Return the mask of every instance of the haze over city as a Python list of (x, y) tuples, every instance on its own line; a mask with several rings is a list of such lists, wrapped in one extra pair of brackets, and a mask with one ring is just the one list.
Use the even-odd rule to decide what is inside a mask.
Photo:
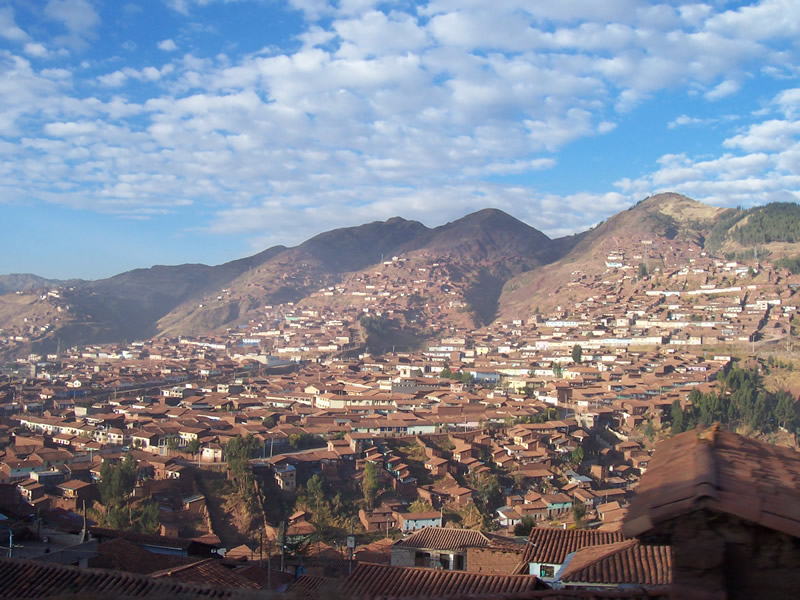
[(401, 215), (433, 227), (488, 206), (498, 207), (553, 237), (585, 229), (653, 193), (670, 189), (715, 206), (750, 206), (778, 200), (796, 201), (799, 177), (797, 51), (800, 8), (796, 3), (775, 1), (725, 4), (622, 2), (391, 2), (349, 1), (231, 2), (179, 0), (139, 3), (51, 0), (0, 4), (2, 210), (7, 227), (0, 250), (0, 273), (31, 272), (48, 277), (102, 278), (135, 267), (186, 262), (222, 263), (279, 244), (294, 245), (321, 231)]

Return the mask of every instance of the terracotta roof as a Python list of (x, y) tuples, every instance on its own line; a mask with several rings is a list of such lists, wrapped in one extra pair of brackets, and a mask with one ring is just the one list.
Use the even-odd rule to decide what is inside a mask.
[(486, 547), (491, 545), (490, 540), (479, 531), (438, 527), (426, 527), (395, 543), (399, 546), (443, 550), (467, 547)]
[(603, 545), (620, 542), (625, 539), (620, 532), (611, 532), (580, 529), (541, 528), (535, 527), (531, 530), (520, 564), (515, 572), (528, 573), (528, 563), (533, 562), (548, 564), (563, 564), (568, 555), (585, 547)]
[(654, 529), (660, 524), (701, 508), (732, 515), (800, 539), (800, 454), (791, 449), (762, 442), (719, 429), (715, 426), (701, 432), (687, 431), (659, 444), (646, 472), (641, 479), (625, 519), (623, 531), (629, 536), (638, 536)]
[(537, 577), (526, 575), (489, 575), (460, 571), (447, 571), (423, 568), (398, 567), (365, 563), (360, 563), (344, 581), (339, 588), (345, 596), (365, 599), (389, 596), (400, 598), (405, 597), (435, 597), (468, 596), (473, 597), (489, 595), (516, 594), (547, 588)]
[(603, 584), (670, 585), (672, 578), (672, 552), (670, 546), (656, 546), (640, 544), (638, 540), (627, 540), (619, 543), (597, 546), (591, 546), (578, 550), (570, 559), (559, 578), (562, 582), (575, 584), (580, 583)]
[(149, 597), (154, 596), (178, 599), (193, 599), (198, 598), (221, 599), (242, 597), (243, 590), (224, 589), (206, 586), (194, 585), (168, 580), (156, 580), (149, 577), (99, 569), (82, 569), (77, 567), (27, 560), (0, 558), (0, 589), (5, 600), (11, 600), (27, 598), (46, 598), (50, 597), (77, 598), (82, 596), (121, 599)]
[(175, 555), (159, 554), (142, 549), (133, 542), (121, 538), (117, 538), (99, 544), (97, 556), (90, 559), (89, 567), (111, 568), (132, 573), (145, 574), (171, 566), (183, 565), (189, 562), (195, 562), (196, 559)]
[(239, 575), (233, 570), (225, 567), (213, 559), (206, 559), (191, 564), (174, 567), (151, 573), (150, 576), (154, 578), (161, 578), (166, 577), (180, 581), (190, 583), (223, 587), (253, 589), (261, 589), (260, 585), (254, 581)]

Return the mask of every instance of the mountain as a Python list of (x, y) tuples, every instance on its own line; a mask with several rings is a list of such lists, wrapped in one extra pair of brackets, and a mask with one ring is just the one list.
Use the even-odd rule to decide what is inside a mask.
[(47, 279), (36, 275), (27, 274), (14, 274), (0, 275), (0, 295), (20, 291), (38, 289), (47, 287), (54, 288), (69, 282), (51, 279)]
[(61, 347), (183, 334), (200, 335), (246, 322), (265, 306), (302, 301), (321, 288), (345, 280), (400, 254), (411, 262), (440, 257), (461, 283), (472, 324), (491, 321), (496, 314), (497, 301), (506, 279), (557, 258), (556, 246), (547, 236), (499, 210), (487, 209), (432, 229), (420, 223), (398, 217), (321, 233), (293, 248), (277, 246), (256, 255), (216, 266), (193, 264), (136, 269), (105, 279), (58, 287), (57, 295), (26, 294), (20, 297), (0, 296), (0, 327), (19, 333), (29, 341), (14, 352), (51, 351), (60, 343)]
[(162, 334), (195, 334), (243, 322), (259, 307), (288, 301), (299, 302), (321, 288), (343, 281), (348, 273), (357, 274), (395, 256), (401, 255), (412, 262), (434, 257), (448, 265), (453, 277), (463, 280), (467, 304), (473, 317), (471, 324), (489, 322), (496, 316), (497, 302), (503, 285), (510, 277), (556, 258), (551, 249), (552, 242), (546, 235), (499, 210), (485, 209), (431, 230), (419, 222), (394, 217), (384, 222), (374, 222), (359, 226), (338, 229), (320, 234), (294, 248), (288, 249), (227, 285), (224, 297), (205, 298), (203, 302), (187, 302), (171, 311), (159, 320), (158, 328)]
[[(675, 193), (665, 193), (650, 197), (615, 215), (592, 229), (577, 236), (574, 245), (558, 260), (542, 268), (525, 272), (507, 282), (499, 299), (499, 314), (504, 317), (528, 315), (537, 310), (551, 309), (560, 305), (590, 297), (595, 293), (591, 284), (601, 277), (614, 262), (608, 257), (623, 256), (652, 270), (670, 265), (670, 257), (678, 253), (704, 249), (706, 239), (726, 210), (713, 207)], [(581, 273), (581, 283), (575, 281), (575, 273)]]
[(738, 254), (795, 258), (800, 254), (800, 207), (793, 204), (775, 204), (746, 210), (715, 208), (674, 193), (652, 196), (581, 234), (553, 239), (497, 209), (485, 209), (435, 228), (398, 217), (321, 233), (293, 248), (277, 246), (255, 255), (216, 266), (193, 264), (137, 269), (98, 281), (54, 282), (30, 276), (6, 276), (0, 280), (16, 292), (0, 296), (0, 358), (76, 345), (148, 338), (155, 336), (204, 335), (262, 319), (266, 308), (292, 303), (304, 309), (322, 311), (333, 307), (358, 316), (369, 313), (367, 340), (372, 349), (396, 342), (404, 346), (453, 328), (476, 328), (500, 318), (527, 318), (538, 310), (580, 306), (602, 293), (602, 302), (622, 302), (673, 277), (691, 256)]

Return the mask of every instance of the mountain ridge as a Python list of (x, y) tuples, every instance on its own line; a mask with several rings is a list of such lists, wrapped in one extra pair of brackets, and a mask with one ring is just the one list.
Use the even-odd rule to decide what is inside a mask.
[[(322, 291), (367, 277), (402, 255), (407, 267), (391, 276), (409, 282), (434, 265), (448, 283), (423, 286), (426, 291), (404, 304), (398, 318), (433, 318), (425, 306), (450, 306), (448, 316), (467, 326), (478, 327), (496, 319), (529, 315), (537, 309), (590, 295), (590, 287), (570, 282), (578, 272), (588, 282), (602, 276), (616, 254), (625, 253), (629, 262), (645, 264), (645, 269), (669, 268), (672, 253), (703, 250), (710, 233), (724, 226), (733, 209), (712, 207), (678, 194), (667, 193), (649, 197), (588, 230), (574, 235), (554, 239), (498, 209), (486, 208), (435, 228), (400, 217), (322, 232), (293, 247), (275, 246), (248, 257), (213, 266), (199, 264), (161, 265), (128, 271), (97, 281), (45, 282), (49, 292), (24, 291), (0, 296), (0, 327), (30, 339), (17, 350), (50, 351), (60, 341), (62, 346), (148, 338), (153, 336), (202, 335), (249, 322), (266, 306), (309, 301)], [(754, 222), (768, 210), (750, 209), (748, 216)], [(734, 225), (748, 222), (731, 218)], [(325, 306), (322, 297), (314, 305)]]

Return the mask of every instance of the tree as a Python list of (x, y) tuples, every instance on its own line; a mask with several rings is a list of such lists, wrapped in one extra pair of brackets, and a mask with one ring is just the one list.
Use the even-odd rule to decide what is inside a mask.
[(535, 520), (529, 515), (523, 516), (523, 518), (514, 528), (514, 536), (523, 536), (528, 537), (531, 531), (536, 525)]
[(167, 442), (167, 448), (169, 451), (173, 451), (177, 450), (178, 446), (178, 439), (173, 437), (170, 437)]
[(777, 400), (775, 408), (775, 413), (779, 426), (791, 431), (794, 427), (796, 419), (796, 414), (794, 405), (794, 401), (791, 394), (783, 389), (776, 393)]
[(200, 444), (199, 440), (195, 438), (190, 441), (187, 445), (185, 449), (189, 454), (196, 455), (200, 450)]
[(647, 267), (644, 263), (640, 263), (638, 269), (638, 276), (641, 280), (642, 279), (648, 276), (648, 272)]
[(430, 512), (434, 511), (434, 507), (427, 501), (419, 498), (408, 506), (408, 512), (411, 513)]
[(683, 432), (685, 430), (684, 419), (684, 415), (680, 401), (677, 399), (673, 401), (671, 408), (671, 414), (672, 420), (671, 431), (673, 435)]
[(129, 453), (121, 463), (115, 464), (108, 461), (103, 462), (100, 473), (100, 481), (98, 485), (102, 504), (107, 507), (120, 506), (125, 503), (134, 488), (137, 477), (137, 468), (136, 461)]
[(554, 376), (558, 378), (562, 377), (563, 373), (563, 367), (558, 363), (553, 363), (552, 369), (553, 373)]
[(648, 421), (646, 426), (645, 427), (644, 434), (651, 443), (654, 440), (655, 436), (655, 430), (651, 421)]
[(363, 476), (361, 485), (365, 503), (368, 510), (372, 510), (379, 485), (377, 470), (374, 463), (367, 461), (364, 467)]
[(571, 456), (572, 461), (576, 466), (580, 465), (584, 458), (584, 452), (583, 447), (579, 446), (574, 450), (572, 451)]
[(581, 527), (583, 519), (586, 514), (586, 506), (581, 502), (577, 501), (574, 502), (572, 507), (574, 520), (577, 527)]
[(470, 503), (459, 511), (459, 515), (461, 518), (461, 522), (464, 528), (469, 529), (481, 530), (486, 528), (486, 520), (474, 503)]
[(582, 346), (579, 344), (575, 344), (572, 349), (571, 355), (573, 362), (577, 364), (581, 363), (582, 357)]

